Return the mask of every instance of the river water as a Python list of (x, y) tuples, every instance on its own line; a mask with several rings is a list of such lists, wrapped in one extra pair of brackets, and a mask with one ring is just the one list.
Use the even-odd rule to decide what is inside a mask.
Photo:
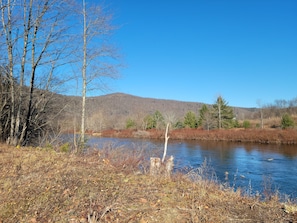
[[(288, 197), (292, 199), (297, 199), (297, 146), (287, 145), (263, 145), (261, 144), (220, 142), (188, 140), (184, 141), (178, 140), (169, 140), (167, 155), (174, 155), (174, 160), (175, 170), (186, 171), (195, 170), (207, 163), (208, 174), (211, 171), (212, 178), (223, 184), (227, 184), (232, 187), (237, 188), (239, 187), (249, 195), (255, 195), (258, 191), (261, 195), (265, 192), (274, 192), (278, 191), (282, 197)], [(88, 144), (93, 147), (102, 148), (105, 146), (133, 148), (134, 149), (151, 150), (161, 158), (163, 154), (164, 141), (160, 140), (136, 139), (108, 138), (92, 137), (88, 140)]]

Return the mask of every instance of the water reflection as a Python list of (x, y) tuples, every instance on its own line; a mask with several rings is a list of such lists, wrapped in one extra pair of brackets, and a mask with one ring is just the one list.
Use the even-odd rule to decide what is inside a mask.
[[(228, 172), (228, 180), (230, 185), (238, 186), (247, 189), (251, 187), (254, 194), (256, 191), (263, 192), (263, 184), (267, 184), (267, 179), (271, 179), (273, 183), (272, 188), (265, 188), (274, 190), (277, 189), (280, 193), (284, 193), (294, 198), (297, 198), (297, 147), (290, 145), (266, 145), (235, 143), (227, 142), (189, 141), (171, 140), (168, 144), (168, 155), (173, 155), (175, 158), (175, 168), (181, 170), (187, 168), (198, 168), (206, 159), (210, 166), (214, 168), (219, 181), (224, 182), (226, 172)], [(123, 145), (129, 147), (152, 150), (156, 150), (160, 157), (163, 155), (163, 141), (159, 140), (131, 139), (95, 138), (91, 138), (88, 143), (94, 145), (101, 149), (107, 143), (112, 143), (116, 146)]]

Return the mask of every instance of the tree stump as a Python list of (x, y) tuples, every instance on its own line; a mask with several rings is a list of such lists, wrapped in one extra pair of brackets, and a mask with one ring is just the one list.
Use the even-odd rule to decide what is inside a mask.
[(165, 178), (170, 178), (173, 169), (174, 163), (173, 161), (174, 159), (172, 155), (165, 163), (165, 156), (166, 158), (168, 140), (170, 137), (168, 136), (168, 132), (170, 123), (168, 123), (166, 127), (165, 137), (164, 150), (163, 156), (161, 162), (161, 159), (157, 157), (151, 157), (150, 160), (150, 174), (153, 176), (164, 175)]
[(160, 174), (161, 160), (160, 158), (156, 157), (151, 157), (150, 160), (150, 173), (152, 176), (156, 176)]
[(174, 161), (173, 163), (174, 157), (172, 156), (164, 163), (162, 163), (160, 158), (156, 157), (151, 157), (150, 160), (150, 175), (155, 176), (162, 176), (162, 175), (166, 178), (170, 178), (171, 176), (174, 165)]
[(174, 166), (174, 164), (173, 160), (174, 160), (173, 156), (169, 156), (171, 157), (166, 161), (165, 166), (165, 177), (170, 178), (171, 176), (172, 171)]

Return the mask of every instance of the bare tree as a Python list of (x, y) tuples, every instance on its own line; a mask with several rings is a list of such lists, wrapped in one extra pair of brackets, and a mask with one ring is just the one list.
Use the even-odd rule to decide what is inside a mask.
[(213, 119), (214, 113), (215, 111), (211, 108), (204, 104), (203, 104), (202, 108), (199, 111), (199, 115), (198, 124), (204, 128), (202, 129), (206, 129), (209, 130), (215, 126), (216, 126), (215, 121), (217, 121)]
[(81, 14), (83, 31), (82, 38), (82, 54), (78, 56), (82, 58), (81, 69), (82, 97), (81, 129), (81, 133), (80, 146), (84, 147), (85, 137), (85, 125), (86, 103), (87, 91), (97, 89), (104, 90), (107, 86), (103, 79), (108, 78), (118, 78), (117, 67), (114, 59), (118, 58), (114, 47), (108, 43), (108, 39), (115, 27), (111, 26), (112, 14), (106, 14), (103, 7), (95, 4), (87, 4), (86, 0), (82, 0), (82, 7)]
[(261, 124), (261, 129), (265, 128), (264, 127), (264, 116), (263, 112), (264, 114), (263, 107), (262, 103), (260, 99), (257, 100), (257, 104), (259, 107), (260, 116)]
[(2, 29), (1, 48), (7, 56), (2, 58), (2, 62), (7, 68), (7, 76), (9, 84), (9, 98), (10, 102), (8, 122), (10, 123), (9, 130), (9, 134), (6, 139), (8, 144), (17, 145), (24, 145), (39, 134), (47, 123), (46, 118), (50, 114), (44, 115), (51, 104), (52, 95), (47, 92), (42, 92), (39, 90), (50, 90), (54, 80), (54, 73), (56, 68), (65, 64), (65, 57), (67, 50), (65, 38), (66, 38), (65, 32), (66, 28), (64, 21), (67, 15), (66, 11), (67, 5), (66, 1), (48, 0), (0, 0), (1, 20)]
[(173, 126), (175, 126), (173, 125), (177, 122), (177, 118), (174, 112), (172, 111), (168, 111), (164, 113), (164, 122), (166, 123), (170, 123), (172, 127)]
[(96, 132), (101, 132), (104, 126), (104, 120), (103, 116), (104, 117), (102, 112), (101, 111), (97, 111), (91, 115), (86, 119), (87, 127)]
[(289, 113), (295, 115), (297, 110), (297, 97), (292, 99), (289, 101)]

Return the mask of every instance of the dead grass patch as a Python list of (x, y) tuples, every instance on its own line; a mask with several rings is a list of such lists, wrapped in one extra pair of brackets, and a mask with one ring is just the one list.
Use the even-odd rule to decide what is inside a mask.
[[(222, 190), (218, 184), (205, 180), (194, 182), (183, 174), (176, 174), (170, 179), (156, 178), (144, 173), (140, 173), (135, 171), (142, 159), (136, 155), (132, 161), (128, 158), (122, 158), (114, 151), (106, 155), (97, 151), (80, 156), (66, 153), (58, 153), (54, 151), (32, 148), (22, 148), (18, 149), (0, 145), (0, 222), (92, 222), (143, 222), (261, 222), (292, 222), (297, 221), (296, 208), (293, 204), (282, 204), (275, 200), (262, 202), (257, 199), (242, 196), (239, 192), (234, 192), (230, 190)], [(123, 167), (129, 163), (132, 165), (128, 168)], [(122, 157), (126, 154), (119, 150)]]

